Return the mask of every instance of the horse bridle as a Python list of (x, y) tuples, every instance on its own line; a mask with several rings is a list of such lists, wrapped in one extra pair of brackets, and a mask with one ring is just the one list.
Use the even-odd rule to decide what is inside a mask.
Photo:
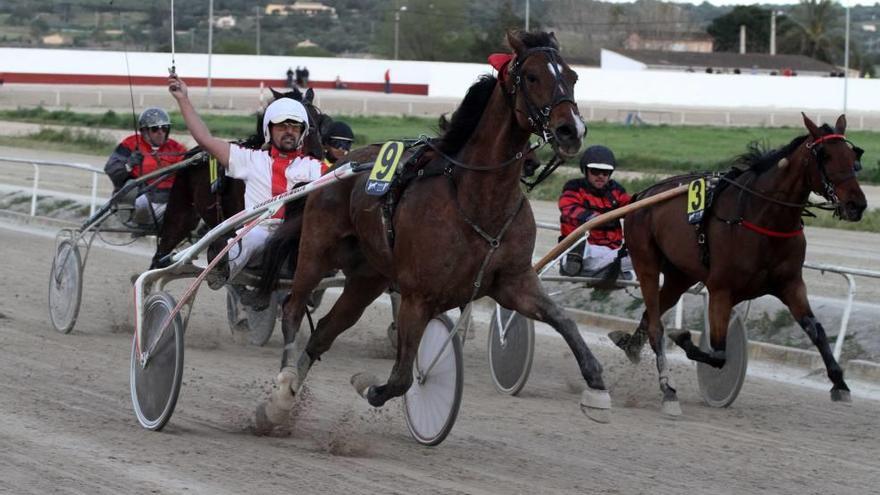
[[(425, 144), (451, 164), (467, 170), (481, 172), (498, 170), (519, 161), (529, 152), (533, 151), (554, 140), (553, 134), (549, 129), (549, 119), (553, 109), (561, 103), (568, 102), (574, 103), (573, 92), (563, 80), (558, 57), (560, 52), (554, 47), (534, 47), (526, 50), (522, 56), (511, 61), (508, 72), (512, 78), (513, 83), (509, 91), (505, 90), (509, 97), (509, 105), (514, 112), (521, 112), (516, 106), (516, 93), (518, 89), (523, 93), (526, 106), (526, 114), (532, 133), (540, 137), (539, 141), (528, 146), (526, 151), (518, 151), (511, 158), (491, 167), (477, 167), (454, 158), (443, 152), (436, 144), (429, 140), (424, 140)], [(540, 107), (533, 102), (522, 79), (520, 72), (522, 65), (528, 57), (539, 52), (545, 53), (548, 59), (548, 65), (552, 70), (554, 78), (553, 98), (547, 105)], [(548, 176), (564, 161), (555, 154), (553, 159), (545, 165), (538, 178), (534, 182), (530, 183), (523, 181), (530, 189), (534, 187)], [(503, 85), (504, 77), (501, 69), (499, 73), (498, 82)]]
[[(522, 91), (526, 108), (526, 116), (532, 132), (542, 137), (546, 143), (552, 140), (553, 136), (549, 129), (549, 119), (553, 109), (561, 103), (568, 102), (575, 104), (573, 96), (573, 88), (569, 88), (562, 76), (559, 60), (559, 51), (552, 47), (536, 47), (527, 49), (521, 58), (517, 58), (512, 61), (508, 71), (512, 79), (513, 83), (509, 92), (512, 108), (516, 111), (521, 112), (516, 106), (515, 98), (517, 90)], [(540, 107), (533, 102), (524, 83), (520, 70), (527, 59), (532, 55), (539, 52), (544, 53), (548, 60), (548, 65), (553, 73), (554, 79), (553, 95), (551, 100), (547, 105)]]
[[(863, 154), (864, 150), (856, 146), (842, 134), (835, 133), (822, 136), (809, 142), (805, 145), (816, 161), (824, 193), (822, 195), (829, 201), (835, 205), (839, 204), (839, 198), (834, 190), (835, 184), (829, 179), (825, 163), (826, 163), (824, 150), (825, 142), (833, 140), (841, 140), (848, 144), (854, 152), (856, 156), (853, 166), (848, 175), (841, 180), (836, 185), (838, 186), (850, 180), (856, 180), (856, 172), (860, 171), (862, 167), (860, 161)], [(812, 178), (808, 175), (810, 183), (810, 188), (812, 191)]]

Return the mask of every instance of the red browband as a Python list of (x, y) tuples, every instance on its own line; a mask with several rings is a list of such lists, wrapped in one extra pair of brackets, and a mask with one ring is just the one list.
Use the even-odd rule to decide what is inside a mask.
[(807, 148), (811, 148), (821, 143), (829, 140), (836, 139), (846, 140), (845, 135), (841, 134), (830, 134), (821, 137), (807, 144)]
[(742, 220), (743, 227), (753, 231), (770, 237), (781, 238), (791, 238), (803, 234), (803, 226), (796, 230), (795, 231), (785, 232), (774, 231), (761, 227), (746, 220)]

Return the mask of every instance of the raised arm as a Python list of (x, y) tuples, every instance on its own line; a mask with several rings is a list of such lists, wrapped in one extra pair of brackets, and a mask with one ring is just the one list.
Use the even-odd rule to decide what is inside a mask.
[(225, 167), (228, 165), (230, 150), (230, 143), (224, 140), (214, 137), (197, 113), (188, 97), (187, 85), (175, 75), (172, 74), (168, 79), (168, 85), (169, 91), (178, 104), (185, 123), (192, 136), (201, 147), (217, 159), (220, 164)]

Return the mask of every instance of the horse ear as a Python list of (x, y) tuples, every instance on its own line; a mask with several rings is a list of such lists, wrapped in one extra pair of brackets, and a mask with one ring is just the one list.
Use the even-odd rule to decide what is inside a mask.
[(520, 31), (507, 31), (507, 40), (509, 45), (514, 51), (518, 55), (520, 55), (526, 51), (526, 47), (520, 38)]
[(552, 32), (549, 32), (549, 36), (552, 42), (552, 44), (555, 49), (560, 50), (560, 45), (557, 38), (556, 39), (555, 32), (550, 31)]
[(313, 88), (309, 88), (305, 93), (303, 100), (304, 103), (312, 104), (314, 97), (314, 92)]
[(292, 91), (287, 94), (288, 96), (289, 97), (297, 101), (302, 101), (302, 94), (300, 90), (296, 87), (294, 87)]
[(281, 98), (285, 95), (282, 93), (277, 91), (270, 87), (271, 88), (269, 88), (273, 96), (273, 99), (276, 100)]
[(835, 125), (836, 131), (839, 134), (845, 134), (847, 122), (844, 114), (841, 114), (838, 118)]
[(802, 115), (804, 122), (805, 127), (807, 128), (811, 136), (815, 139), (821, 138), (821, 133), (819, 129), (816, 125), (806, 114), (802, 112)]

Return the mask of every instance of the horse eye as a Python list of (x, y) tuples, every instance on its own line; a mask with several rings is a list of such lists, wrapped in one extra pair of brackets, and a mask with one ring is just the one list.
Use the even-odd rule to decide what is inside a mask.
[(538, 78), (532, 74), (526, 74), (526, 80), (530, 83), (536, 83), (538, 80)]

